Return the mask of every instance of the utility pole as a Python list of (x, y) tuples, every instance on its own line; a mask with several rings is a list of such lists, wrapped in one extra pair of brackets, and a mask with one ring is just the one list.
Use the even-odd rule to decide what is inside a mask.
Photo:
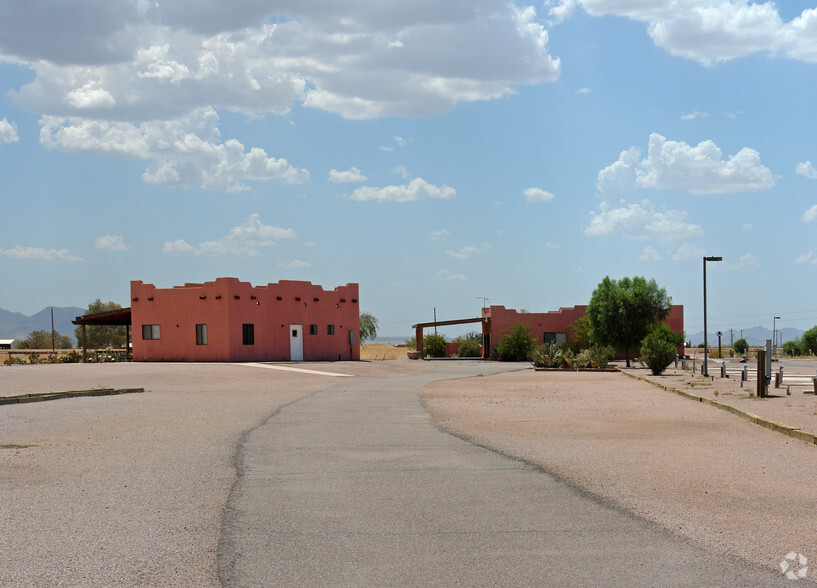
[(436, 307), (434, 307), (434, 324), (435, 322), (434, 330), (435, 337), (437, 334), (437, 328), (436, 324), (437, 320), (436, 311)]
[(733, 330), (734, 329), (730, 328), (730, 347), (733, 347), (734, 340), (733, 337)]
[(56, 364), (56, 356), (55, 337), (54, 320), (53, 307), (51, 307), (51, 328), (52, 348), (52, 352), (54, 356), (54, 360)]

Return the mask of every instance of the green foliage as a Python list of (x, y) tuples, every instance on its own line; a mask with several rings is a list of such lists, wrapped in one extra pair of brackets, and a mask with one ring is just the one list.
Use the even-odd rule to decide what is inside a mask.
[(480, 345), (482, 344), (482, 334), (477, 332), (470, 332), (466, 334), (458, 336), (452, 340), (455, 342), (463, 343), (467, 341), (473, 341)]
[(804, 354), (813, 353), (817, 353), (817, 326), (815, 326), (805, 332), (800, 339), (800, 347), (803, 353)]
[(360, 327), (359, 325), (360, 343), (362, 344), (367, 341), (371, 341), (376, 338), (377, 334), (378, 321), (372, 314), (365, 312), (359, 314)]
[(749, 346), (747, 340), (744, 338), (740, 338), (733, 343), (733, 349), (736, 353), (741, 355), (745, 354), (748, 350)]
[(592, 329), (589, 317), (585, 314), (571, 324), (568, 328), (570, 336), (566, 345), (576, 353), (589, 348), (591, 343), (591, 339)]
[(783, 344), (783, 349), (784, 355), (789, 356), (796, 356), (804, 354), (802, 350), (800, 341), (788, 341)]
[[(115, 326), (90, 325), (86, 327), (86, 336), (85, 345), (87, 349), (121, 348), (125, 346), (126, 334), (125, 325)], [(85, 315), (121, 309), (121, 305), (113, 302), (103, 302), (98, 298), (94, 302), (90, 303), (84, 314)], [(75, 330), (75, 336), (80, 346), (83, 344), (82, 326), (77, 326)]]
[(593, 293), (587, 311), (592, 331), (593, 342), (603, 345), (609, 345), (624, 350), (628, 368), (630, 365), (630, 352), (639, 345), (652, 325), (659, 323), (668, 316), (671, 306), (671, 300), (664, 289), (659, 287), (654, 279), (648, 280), (637, 276), (633, 278), (626, 277), (616, 281), (606, 276)]
[(445, 336), (441, 334), (430, 334), (423, 337), (423, 357), (446, 357), (446, 351), (445, 347), (446, 341)]
[(494, 353), (499, 361), (529, 361), (532, 353), (536, 346), (536, 340), (531, 336), (530, 327), (522, 323), (518, 323), (501, 336), (495, 347)]
[(406, 340), (404, 344), (408, 351), (409, 350), (416, 350), (416, 338), (414, 337), (410, 337), (412, 338)]
[(31, 332), (24, 341), (18, 341), (15, 346), (19, 349), (51, 349), (53, 343), (59, 349), (70, 349), (74, 346), (70, 337), (61, 334), (57, 332), (54, 333), (54, 339), (52, 343), (52, 335), (50, 331), (37, 330)]
[(467, 339), (462, 341), (457, 353), (458, 357), (480, 357), (481, 355), (480, 343), (473, 339)]
[[(640, 351), (641, 353), (640, 361), (650, 369), (653, 375), (661, 375), (665, 370), (674, 360), (676, 355), (677, 345), (672, 339), (673, 334), (668, 328), (665, 332), (660, 327), (652, 329), (642, 342)], [(683, 341), (683, 335), (681, 335), (681, 341)]]
[(614, 353), (613, 348), (594, 345), (589, 348), (583, 349), (576, 353), (570, 348), (566, 346), (560, 346), (553, 341), (537, 347), (531, 354), (531, 360), (535, 368), (574, 368), (581, 369), (606, 367)]
[(58, 358), (59, 363), (78, 363), (82, 362), (82, 354), (75, 350), (73, 350), (66, 354), (61, 354)]

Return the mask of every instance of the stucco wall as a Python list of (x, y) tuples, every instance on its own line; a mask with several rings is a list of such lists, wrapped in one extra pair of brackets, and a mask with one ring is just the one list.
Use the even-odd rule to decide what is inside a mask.
[[(219, 278), (211, 282), (162, 289), (139, 281), (131, 281), (131, 307), (133, 330), (133, 356), (135, 361), (290, 361), (290, 326), (302, 325), (303, 359), (307, 361), (326, 360), (360, 360), (358, 284), (349, 284), (328, 291), (310, 282), (298, 281), (283, 281), (262, 286), (253, 286), (236, 278)], [(142, 325), (160, 325), (160, 340), (143, 340)], [(196, 324), (207, 324), (207, 345), (196, 345)], [(253, 324), (254, 345), (243, 344), (243, 324)], [(317, 334), (310, 334), (310, 325), (317, 325)], [(349, 330), (354, 331), (354, 344), (350, 345)], [(328, 333), (328, 325), (334, 326), (334, 335)]]
[[(492, 306), (483, 310), (483, 316), (491, 317), (484, 332), (491, 334), (491, 351), (501, 336), (517, 323), (524, 323), (531, 327), (531, 335), (537, 339), (538, 344), (544, 343), (544, 333), (567, 333), (567, 341), (571, 340), (570, 326), (577, 320), (586, 314), (587, 305), (579, 305), (569, 308), (562, 308), (557, 311), (542, 313), (521, 313), (513, 309), (507, 309), (503, 306)], [(675, 332), (683, 332), (683, 305), (673, 305), (667, 318), (664, 322)], [(683, 346), (678, 352), (683, 355)]]

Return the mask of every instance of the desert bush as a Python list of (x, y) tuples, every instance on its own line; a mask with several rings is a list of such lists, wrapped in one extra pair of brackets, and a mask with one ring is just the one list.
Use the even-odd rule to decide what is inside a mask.
[(416, 338), (414, 337), (410, 337), (412, 338), (406, 340), (404, 344), (408, 351), (409, 350), (416, 350)]
[(536, 346), (536, 341), (531, 335), (529, 326), (522, 323), (518, 323), (512, 327), (509, 331), (502, 335), (496, 345), (494, 352), (498, 361), (529, 361), (532, 353)]
[(9, 356), (4, 360), (3, 365), (9, 366), (14, 365), (24, 365), (25, 363), (21, 358), (13, 356)]
[(591, 356), (591, 367), (598, 368), (603, 368), (607, 366), (610, 360), (614, 357), (615, 353), (613, 347), (607, 346), (594, 345), (589, 349)]
[(59, 356), (59, 363), (80, 363), (82, 360), (82, 355), (79, 351), (73, 350), (68, 353)]
[(573, 361), (574, 367), (578, 369), (587, 369), (592, 367), (592, 355), (590, 349), (583, 349), (576, 355)]
[(435, 334), (430, 334), (423, 337), (423, 357), (446, 357), (446, 350), (445, 348), (446, 340), (443, 335)]
[(475, 340), (470, 338), (463, 341), (460, 346), (457, 353), (458, 357), (480, 357), (480, 344)]
[(783, 351), (785, 355), (790, 356), (800, 355), (804, 354), (799, 341), (788, 341), (783, 344)]
[[(559, 359), (556, 357), (560, 350), (559, 346), (551, 341), (535, 348), (531, 353), (531, 360), (534, 366), (540, 368), (546, 368), (559, 367), (558, 364)], [(554, 358), (556, 358), (556, 363), (554, 363)]]
[(744, 338), (740, 338), (733, 343), (733, 350), (737, 353), (742, 355), (746, 353), (748, 349), (748, 341)]
[(658, 329), (654, 329), (642, 341), (640, 362), (652, 371), (653, 376), (662, 374), (665, 370), (675, 359), (677, 346), (672, 342), (667, 340), (665, 336)]

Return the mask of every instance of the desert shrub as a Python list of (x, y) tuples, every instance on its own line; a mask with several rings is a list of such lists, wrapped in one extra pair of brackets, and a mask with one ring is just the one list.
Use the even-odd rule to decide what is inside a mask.
[(737, 353), (742, 355), (746, 353), (748, 349), (748, 341), (744, 338), (740, 338), (733, 343), (733, 350)]
[(79, 351), (73, 350), (68, 353), (59, 356), (59, 363), (80, 363), (82, 360), (82, 355)]
[(578, 369), (587, 369), (592, 367), (592, 354), (590, 349), (583, 349), (576, 355), (573, 361), (574, 367)]
[(475, 340), (470, 338), (463, 341), (460, 346), (457, 353), (458, 357), (480, 357), (480, 344)]
[(802, 355), (803, 353), (800, 342), (798, 341), (788, 341), (783, 344), (783, 351), (785, 355), (789, 356)]
[(603, 368), (607, 366), (610, 360), (614, 357), (615, 353), (613, 348), (609, 346), (594, 345), (589, 349), (591, 356), (591, 367), (598, 368)]
[(430, 334), (423, 337), (423, 357), (446, 357), (446, 347), (445, 349), (446, 340), (443, 335), (435, 334)]
[(404, 344), (408, 351), (409, 350), (416, 350), (416, 338), (414, 337), (409, 338), (411, 339), (406, 340)]
[(529, 326), (522, 323), (518, 323), (512, 327), (509, 331), (502, 335), (496, 345), (494, 352), (498, 361), (529, 361), (532, 353), (536, 346), (536, 341), (531, 335)]
[(640, 362), (652, 371), (653, 376), (662, 374), (665, 370), (675, 359), (677, 346), (672, 342), (667, 340), (663, 333), (658, 329), (654, 329), (642, 340)]
[(21, 358), (13, 356), (9, 356), (4, 360), (3, 365), (9, 366), (14, 365), (22, 365), (26, 363), (21, 359)]
[(559, 359), (557, 355), (560, 351), (560, 347), (555, 343), (549, 342), (535, 348), (531, 353), (531, 360), (534, 366), (534, 367), (543, 368), (559, 367), (558, 364)]

